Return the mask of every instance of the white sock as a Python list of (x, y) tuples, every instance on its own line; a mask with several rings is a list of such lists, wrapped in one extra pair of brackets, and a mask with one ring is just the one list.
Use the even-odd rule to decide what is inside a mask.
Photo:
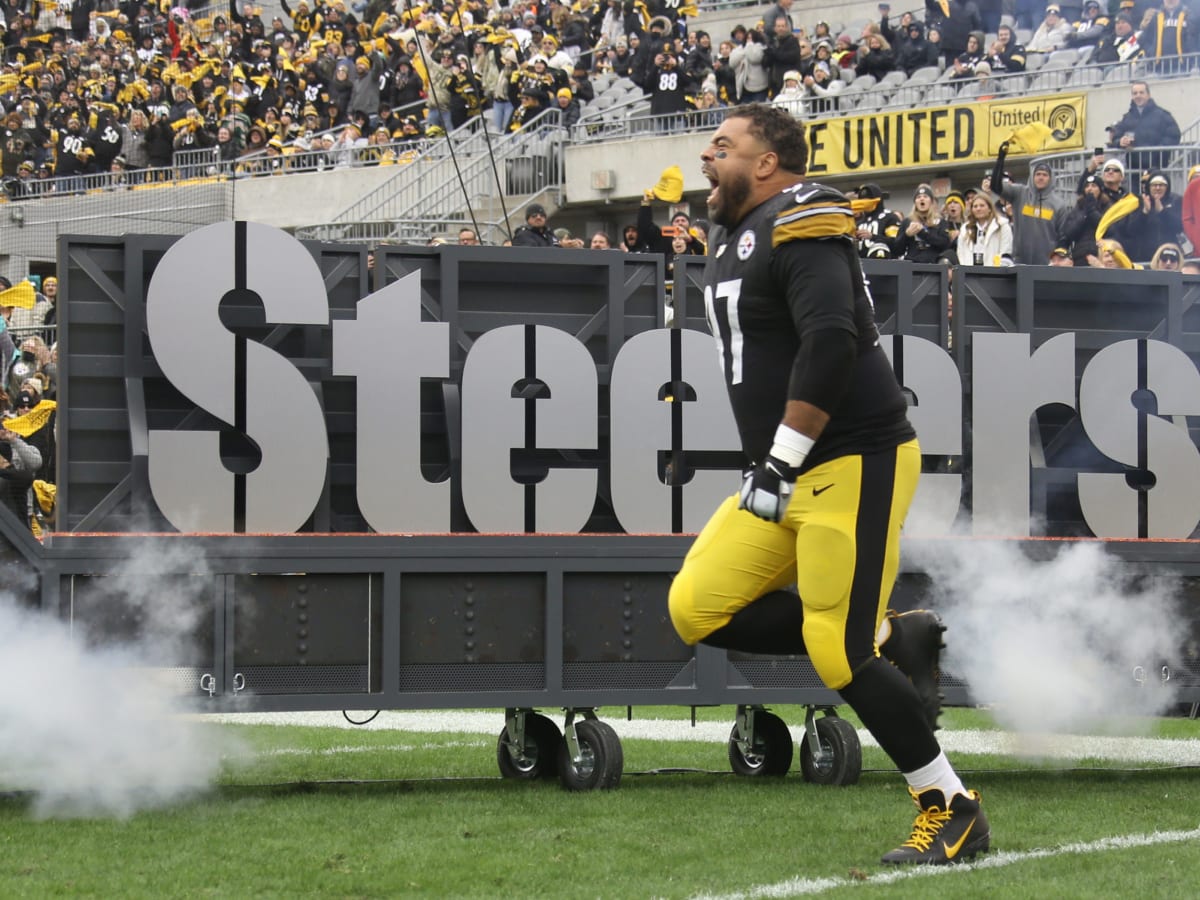
[(937, 788), (943, 793), (947, 807), (955, 794), (967, 794), (967, 791), (943, 752), (939, 752), (938, 756), (928, 764), (915, 771), (903, 774), (911, 789), (918, 794), (930, 789)]

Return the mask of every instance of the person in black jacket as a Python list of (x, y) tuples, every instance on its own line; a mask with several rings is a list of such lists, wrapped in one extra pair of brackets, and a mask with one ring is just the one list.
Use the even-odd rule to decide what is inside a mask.
[(908, 39), (899, 45), (897, 56), (897, 65), (909, 76), (918, 69), (938, 65), (938, 48), (926, 39), (924, 26), (921, 22), (913, 20), (907, 28)]
[(920, 184), (915, 192), (912, 211), (901, 223), (894, 247), (896, 257), (918, 263), (936, 263), (951, 243), (947, 226), (938, 213), (932, 188), (927, 184)]
[(801, 60), (801, 50), (798, 38), (792, 33), (788, 18), (779, 15), (769, 26), (770, 31), (762, 63), (768, 74), (770, 94), (774, 97), (783, 87), (783, 76), (785, 72), (799, 68)]
[(560, 247), (560, 241), (547, 226), (547, 214), (545, 209), (540, 203), (531, 203), (526, 210), (526, 224), (519, 227), (513, 232), (512, 241), (512, 247)]
[(1081, 265), (1086, 264), (1087, 256), (1098, 254), (1095, 238), (1095, 231), (1105, 210), (1111, 202), (1103, 192), (1100, 175), (1092, 173), (1084, 175), (1077, 201), (1074, 205), (1060, 209), (1054, 213), (1052, 224), (1057, 240), (1056, 246), (1069, 250), (1072, 259)]
[(1128, 168), (1139, 170), (1164, 168), (1167, 164), (1170, 151), (1140, 151), (1133, 148), (1142, 147), (1173, 147), (1179, 144), (1181, 136), (1180, 127), (1170, 112), (1158, 106), (1152, 98), (1148, 84), (1143, 81), (1134, 81), (1131, 85), (1131, 103), (1128, 111), (1118, 122), (1108, 127), (1109, 145), (1127, 151)]
[(940, 0), (926, 0), (927, 24), (931, 27), (937, 27), (940, 33), (941, 50), (946, 64), (950, 65), (956, 57), (966, 51), (968, 34), (973, 31), (985, 31), (979, 8), (973, 0), (948, 0), (947, 5), (948, 13), (943, 13)]

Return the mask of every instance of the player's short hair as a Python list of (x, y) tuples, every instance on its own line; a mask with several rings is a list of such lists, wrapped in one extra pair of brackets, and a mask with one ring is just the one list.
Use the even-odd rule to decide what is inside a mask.
[(748, 131), (777, 155), (780, 167), (789, 172), (799, 175), (806, 173), (808, 154), (805, 125), (782, 108), (760, 102), (732, 107), (726, 114), (726, 118), (745, 118), (749, 120)]

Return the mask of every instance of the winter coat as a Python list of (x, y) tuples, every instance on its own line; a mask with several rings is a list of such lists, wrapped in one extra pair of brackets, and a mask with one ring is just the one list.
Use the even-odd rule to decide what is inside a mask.
[(765, 45), (748, 41), (746, 45), (734, 48), (730, 56), (730, 64), (734, 67), (738, 99), (746, 92), (756, 92), (768, 90), (769, 82), (768, 75), (763, 66), (763, 60)]
[(1182, 226), (1188, 240), (1191, 244), (1193, 256), (1200, 255), (1200, 176), (1192, 177), (1185, 190), (1182, 202)]
[(971, 224), (964, 225), (959, 233), (957, 251), (960, 265), (974, 265), (975, 254), (981, 254), (984, 266), (1013, 266), (1012, 254), (1013, 244), (1011, 227), (1007, 221), (995, 216), (987, 224), (978, 240), (971, 241)]
[(1112, 143), (1116, 145), (1125, 134), (1132, 134), (1134, 139), (1133, 147), (1129, 150), (1128, 167), (1134, 169), (1165, 168), (1169, 153), (1163, 152), (1138, 151), (1138, 147), (1167, 146), (1176, 146), (1180, 143), (1181, 133), (1179, 126), (1171, 113), (1157, 105), (1153, 99), (1149, 99), (1141, 108), (1132, 103), (1124, 117), (1109, 128)]

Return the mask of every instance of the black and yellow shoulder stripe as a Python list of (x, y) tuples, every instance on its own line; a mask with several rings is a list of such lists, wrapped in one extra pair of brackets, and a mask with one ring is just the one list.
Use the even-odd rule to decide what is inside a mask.
[(772, 232), (772, 246), (777, 247), (790, 241), (855, 235), (855, 220), (849, 201), (840, 195), (832, 192), (821, 191), (805, 195), (797, 195), (795, 203), (784, 208), (776, 216)]

